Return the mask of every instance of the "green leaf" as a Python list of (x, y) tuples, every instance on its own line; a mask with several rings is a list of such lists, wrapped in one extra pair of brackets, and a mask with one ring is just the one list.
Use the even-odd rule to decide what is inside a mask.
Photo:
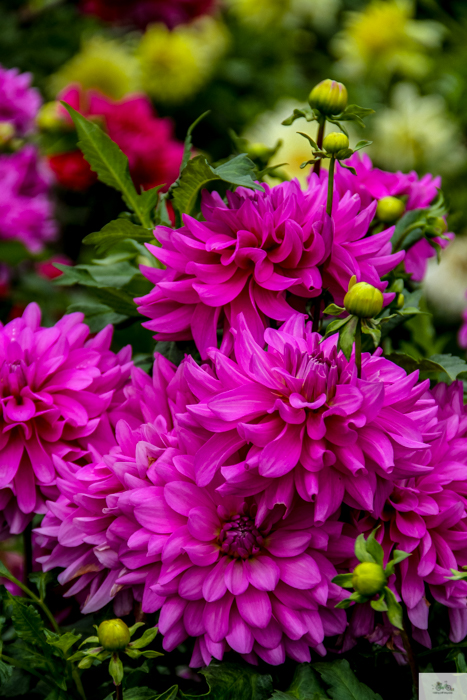
[(354, 316), (349, 316), (350, 320), (342, 327), (339, 333), (338, 349), (341, 349), (348, 360), (349, 360), (352, 353), (353, 346), (355, 341), (355, 336), (357, 328), (357, 324), (361, 321), (358, 317)]
[(151, 650), (147, 650), (140, 653), (146, 658), (156, 658), (164, 655), (163, 653)]
[(138, 688), (132, 688), (128, 689), (123, 692), (123, 700), (157, 700), (158, 697), (157, 692), (147, 687), (140, 687)]
[(352, 166), (345, 164), (341, 161), (338, 161), (341, 167), (342, 167), (348, 170), (355, 176), (357, 175), (356, 169)]
[(28, 577), (31, 582), (35, 584), (38, 590), (40, 598), (43, 602), (46, 594), (46, 588), (49, 583), (55, 580), (55, 575), (50, 571), (48, 572), (35, 572), (31, 573)]
[(347, 318), (341, 319), (337, 319), (329, 323), (326, 327), (325, 335), (322, 340), (326, 339), (328, 337), (336, 332), (349, 322), (354, 317), (350, 316), (345, 317)]
[(380, 596), (380, 598), (376, 600), (371, 600), (370, 603), (371, 607), (376, 611), (381, 612), (386, 612), (388, 609), (384, 596)]
[(143, 220), (151, 221), (153, 212), (157, 205), (160, 197), (160, 190), (166, 185), (162, 184), (147, 190), (141, 192), (139, 196), (139, 202), (142, 214), (144, 216)]
[(11, 678), (13, 674), (13, 667), (0, 660), (0, 691), (4, 685), (4, 684), (8, 683)]
[(466, 360), (455, 355), (447, 354), (435, 354), (430, 357), (429, 360), (439, 365), (442, 369), (449, 377), (453, 382), (459, 374), (467, 371), (467, 365)]
[(170, 688), (162, 694), (155, 697), (154, 700), (176, 700), (178, 692), (178, 686), (175, 685)]
[(209, 666), (201, 670), (200, 673), (205, 676), (210, 688), (209, 700), (268, 700), (272, 692), (272, 679), (270, 675), (261, 675), (253, 668), (249, 666), (237, 663), (225, 663), (211, 662)]
[(77, 311), (85, 314), (85, 319), (92, 333), (97, 333), (109, 324), (116, 325), (128, 319), (128, 315), (120, 314), (113, 311), (111, 307), (101, 303), (90, 301), (72, 304), (67, 307), (67, 313), (72, 313)]
[(353, 150), (355, 152), (364, 148), (372, 144), (373, 143), (372, 141), (362, 140), (358, 142), (357, 143)]
[(151, 628), (146, 630), (140, 638), (133, 642), (131, 642), (131, 647), (139, 649), (144, 647), (148, 645), (153, 641), (157, 634), (158, 630), (157, 628)]
[(387, 614), (389, 621), (396, 627), (401, 630), (403, 630), (403, 611), (401, 605), (397, 601), (393, 592), (389, 587), (384, 587), (384, 596), (388, 607)]
[(148, 196), (144, 197), (142, 203), (132, 181), (129, 171), (128, 158), (104, 131), (94, 123), (87, 119), (65, 102), (60, 103), (67, 109), (76, 127), (79, 139), (78, 145), (93, 171), (97, 173), (99, 180), (105, 184), (119, 191), (128, 207), (137, 214), (143, 226), (149, 228), (151, 223), (148, 213)]
[(377, 563), (374, 557), (367, 549), (367, 542), (365, 539), (363, 534), (359, 534), (355, 541), (355, 555), (360, 562), (366, 562)]
[(345, 308), (337, 305), (333, 303), (332, 303), (326, 307), (324, 311), (324, 314), (336, 316), (338, 316), (345, 312)]
[(335, 576), (332, 580), (332, 584), (333, 583), (344, 588), (351, 588), (353, 587), (352, 582), (353, 573), (349, 573), (347, 574), (339, 574)]
[(192, 154), (192, 134), (196, 126), (206, 117), (210, 114), (210, 109), (199, 116), (190, 126), (187, 131), (187, 134), (184, 143), (184, 151), (182, 161), (180, 168), (180, 175), (188, 163)]
[(378, 347), (381, 339), (381, 330), (372, 320), (368, 319), (362, 319), (362, 332), (371, 337), (375, 347)]
[(317, 673), (312, 668), (310, 664), (301, 664), (296, 667), (292, 683), (287, 692), (290, 697), (300, 700), (320, 700), (327, 697), (326, 693)]
[(395, 566), (410, 556), (412, 554), (399, 550), (394, 550), (393, 554), (393, 558), (389, 561), (385, 571), (386, 576), (389, 576), (393, 574), (395, 569)]
[(110, 660), (109, 665), (109, 672), (115, 684), (116, 685), (120, 685), (123, 679), (124, 672), (123, 669), (123, 665), (119, 656), (118, 653), (113, 653)]
[(467, 665), (464, 654), (460, 651), (455, 658), (456, 668), (457, 673), (463, 673), (463, 674), (467, 673)]
[(132, 296), (123, 290), (110, 288), (106, 289), (102, 289), (95, 289), (94, 293), (99, 300), (109, 307), (115, 312), (122, 315), (139, 318), (140, 316), (138, 312)]
[(296, 133), (298, 134), (305, 138), (309, 143), (313, 151), (315, 151), (319, 150), (319, 148), (315, 141), (307, 134), (300, 131)]
[(151, 231), (140, 226), (133, 224), (129, 219), (123, 218), (118, 218), (105, 225), (100, 231), (89, 234), (82, 241), (87, 245), (95, 245), (99, 253), (103, 252), (119, 243), (123, 240), (130, 239), (142, 242), (152, 242), (158, 244)]
[(172, 192), (173, 203), (180, 215), (184, 213), (191, 214), (194, 209), (199, 192), (210, 183), (216, 181), (223, 181), (229, 184), (245, 186), (257, 190), (264, 191), (263, 187), (254, 182), (255, 165), (244, 153), (215, 168), (210, 166), (205, 157), (200, 155), (190, 160), (182, 173), (176, 186)]
[(381, 696), (373, 691), (357, 679), (350, 666), (347, 660), (342, 659), (330, 662), (321, 662), (313, 664), (313, 668), (319, 673), (326, 684), (330, 686), (327, 692), (333, 700), (382, 700)]
[(61, 635), (55, 634), (47, 630), (44, 630), (45, 634), (47, 638), (47, 643), (52, 646), (62, 651), (64, 656), (66, 657), (67, 653), (75, 643), (81, 639), (82, 635), (80, 634), (76, 635), (72, 632), (67, 632)]
[(129, 628), (130, 635), (130, 639), (132, 637), (137, 630), (141, 627), (145, 626), (145, 623), (143, 622), (137, 622)]
[(303, 109), (294, 108), (292, 115), (283, 120), (280, 124), (287, 126), (292, 125), (294, 121), (301, 118), (305, 118), (309, 122), (318, 120), (316, 113), (307, 107)]
[(12, 620), (15, 631), (19, 638), (34, 645), (41, 646), (45, 646), (44, 625), (42, 620), (36, 609), (31, 605), (24, 603), (21, 599), (8, 593), (8, 601), (12, 608)]
[(123, 652), (129, 657), (133, 659), (137, 659), (141, 656), (143, 652), (142, 652), (137, 649), (133, 649), (129, 647), (125, 647), (127, 648)]
[(366, 542), (366, 550), (373, 558), (376, 563), (383, 567), (384, 555), (384, 551), (381, 545), (375, 538), (378, 527), (368, 535)]
[(0, 243), (0, 259), (3, 263), (7, 263), (8, 265), (15, 266), (24, 260), (33, 258), (32, 253), (28, 251), (24, 244), (17, 240), (2, 240)]

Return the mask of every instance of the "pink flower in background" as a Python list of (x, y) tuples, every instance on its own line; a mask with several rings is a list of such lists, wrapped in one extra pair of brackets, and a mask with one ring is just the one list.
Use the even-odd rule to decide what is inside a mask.
[[(183, 154), (183, 144), (174, 138), (172, 121), (167, 118), (159, 118), (155, 112), (149, 99), (142, 95), (130, 96), (120, 101), (115, 101), (95, 91), (83, 91), (79, 86), (70, 86), (61, 93), (59, 98), (87, 117), (100, 117), (103, 121), (108, 134), (128, 157), (131, 176), (136, 186), (149, 189), (159, 185), (165, 185), (167, 189), (178, 176)], [(52, 157), (52, 163), (59, 182), (65, 186), (74, 185), (75, 189), (83, 189), (91, 184), (90, 179), (92, 172), (86, 163), (87, 177), (83, 170), (83, 163), (78, 164), (78, 155), (74, 156), (73, 164), (76, 174), (70, 170), (71, 166), (64, 153)]]
[(81, 459), (91, 449), (103, 455), (115, 442), (113, 426), (121, 415), (121, 407), (125, 399), (124, 388), (128, 381), (132, 366), (130, 346), (115, 354), (109, 350), (113, 328), (109, 326), (89, 340), (89, 327), (82, 323), (83, 314), (77, 313), (64, 316), (53, 328), (40, 327), (41, 314), (38, 305), (31, 303), (20, 318), (16, 318), (0, 329), (0, 446), (2, 457), (0, 472), (0, 508), (12, 534), (20, 533), (36, 512), (45, 512), (44, 499), (55, 496), (56, 473), (53, 458)]
[(19, 73), (18, 68), (6, 69), (0, 65), (0, 122), (9, 122), (14, 126), (16, 135), (21, 137), (26, 135), (34, 129), (34, 121), (42, 102), (40, 94), (36, 89), (31, 87), (32, 73)]
[(467, 308), (462, 315), (463, 322), (461, 327), (459, 330), (457, 338), (459, 346), (464, 349), (467, 349)]
[(55, 240), (57, 233), (57, 225), (53, 218), (53, 204), (50, 196), (51, 180), (51, 175), (40, 160), (36, 147), (29, 145), (16, 153), (0, 155), (0, 188), (2, 195), (0, 199), (0, 239), (7, 240), (20, 240), (33, 254), (41, 251), (46, 243)]
[(170, 28), (189, 21), (202, 14), (209, 12), (213, 7), (216, 0), (81, 0), (80, 5), (83, 12), (95, 15), (106, 21), (121, 24), (133, 24), (144, 29), (149, 23), (158, 22), (163, 22)]
[(36, 265), (36, 269), (39, 275), (44, 278), (49, 280), (53, 280), (62, 275), (64, 273), (56, 267), (55, 267), (54, 263), (59, 263), (63, 265), (72, 265), (72, 261), (68, 257), (64, 255), (59, 254), (50, 258), (49, 260), (37, 263)]
[[(374, 168), (368, 155), (355, 154), (346, 162), (357, 170), (356, 176), (344, 168), (338, 167), (335, 176), (335, 187), (341, 197), (351, 194), (357, 194), (361, 200), (362, 207), (367, 207), (373, 202), (388, 196), (407, 197), (406, 210), (428, 207), (436, 197), (441, 186), (441, 178), (426, 174), (420, 179), (415, 171), (405, 174), (401, 172), (393, 173)], [(436, 256), (436, 250), (429, 244), (427, 240), (423, 239), (414, 244), (407, 252), (404, 263), (406, 271), (412, 274), (413, 281), (421, 281), (425, 276), (428, 260)], [(439, 237), (433, 240), (442, 248), (446, 248), (450, 241)], [(445, 234), (450, 240), (454, 239), (454, 233)]]
[(362, 363), (362, 378), (358, 379), (354, 359), (347, 361), (342, 352), (337, 352), (335, 336), (324, 341), (305, 324), (302, 316), (295, 315), (279, 331), (268, 329), (265, 333), (266, 350), (255, 341), (244, 321), (240, 321), (235, 343), (235, 362), (216, 350), (209, 351), (217, 372), (214, 376), (187, 358), (185, 370), (188, 385), (200, 403), (187, 408), (201, 426), (215, 434), (196, 455), (195, 468), (197, 484), (202, 487), (209, 484), (219, 470), (227, 482), (219, 487), (224, 495), (246, 497), (257, 494), (259, 518), (279, 504), (289, 509), (296, 493), (303, 499), (314, 504), (315, 523), (322, 523), (344, 503), (367, 510), (378, 517), (395, 480), (432, 472), (429, 446), (423, 437), (427, 424), (436, 414), (437, 408), (434, 399), (425, 396), (429, 382), (417, 383), (418, 371), (407, 376), (404, 370), (382, 357), (380, 348), (372, 355), (364, 353)]

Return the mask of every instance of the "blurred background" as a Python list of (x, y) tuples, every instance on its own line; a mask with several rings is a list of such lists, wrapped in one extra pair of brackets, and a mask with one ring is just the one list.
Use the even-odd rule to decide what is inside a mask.
[[(304, 103), (312, 86), (328, 76), (346, 83), (351, 102), (376, 109), (364, 132), (355, 126), (351, 137), (373, 140), (368, 152), (376, 166), (386, 169), (440, 174), (451, 212), (449, 230), (460, 234), (443, 255), (441, 266), (433, 260), (424, 283), (427, 301), (435, 316), (436, 335), (446, 333), (446, 343), (453, 345), (466, 304), (467, 272), (467, 193), (467, 3), (461, 1), (411, 0), (49, 0), (2, 0), (0, 7), (0, 161), (0, 319), (15, 317), (32, 298), (42, 304), (47, 324), (72, 304), (73, 309), (86, 301), (75, 288), (50, 285), (59, 272), (52, 263), (72, 264), (89, 260), (94, 251), (80, 242), (117, 215), (124, 208), (118, 194), (97, 181), (78, 150), (75, 129), (55, 100), (63, 99), (102, 125), (128, 156), (132, 178), (140, 187), (169, 186), (177, 177), (186, 129), (202, 112), (211, 111), (195, 130), (195, 149), (214, 161), (245, 149), (265, 163), (288, 163), (280, 170), (285, 178), (299, 177), (305, 185), (307, 172), (298, 169), (308, 152), (295, 128), (281, 126), (282, 119)], [(8, 100), (24, 101), (24, 122), (13, 124), (8, 114)], [(150, 352), (150, 335), (142, 333), (140, 344), (139, 350)]]

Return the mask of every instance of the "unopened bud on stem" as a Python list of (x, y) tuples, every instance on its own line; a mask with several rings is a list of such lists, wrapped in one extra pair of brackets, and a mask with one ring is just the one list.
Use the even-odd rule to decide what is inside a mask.
[(382, 310), (384, 301), (382, 293), (376, 287), (364, 282), (360, 282), (352, 285), (344, 298), (344, 308), (351, 314), (363, 318), (373, 318)]
[(330, 154), (336, 154), (345, 149), (349, 149), (349, 140), (347, 136), (343, 133), (339, 132), (332, 132), (325, 137), (323, 141), (323, 147), (326, 152)]
[(99, 625), (97, 632), (100, 644), (107, 651), (120, 651), (124, 650), (130, 641), (130, 631), (127, 625), (120, 619), (114, 619), (110, 620), (104, 621)]
[(387, 196), (380, 199), (377, 206), (376, 215), (379, 220), (384, 223), (391, 223), (396, 221), (404, 214), (405, 210), (404, 202), (397, 198), (392, 196)]
[(309, 103), (311, 107), (319, 110), (324, 115), (336, 115), (346, 109), (348, 98), (347, 88), (341, 83), (327, 78), (315, 86), (310, 93), (309, 98)]
[(382, 590), (386, 584), (386, 577), (384, 571), (380, 565), (370, 562), (364, 562), (355, 567), (352, 577), (352, 585), (357, 592), (363, 595), (372, 596), (376, 594)]

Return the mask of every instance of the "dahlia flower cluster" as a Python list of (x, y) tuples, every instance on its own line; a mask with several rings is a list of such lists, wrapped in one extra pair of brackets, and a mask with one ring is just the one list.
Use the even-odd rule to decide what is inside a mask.
[[(85, 116), (102, 120), (109, 135), (128, 157), (131, 176), (136, 186), (149, 189), (162, 184), (167, 187), (177, 178), (183, 154), (183, 144), (173, 138), (173, 125), (169, 119), (157, 117), (149, 100), (144, 96), (132, 96), (117, 102), (95, 91), (84, 91), (78, 86), (71, 86), (61, 93), (60, 98)], [(61, 186), (76, 190), (85, 190), (98, 179), (78, 149), (49, 156), (49, 164)]]
[(188, 22), (198, 16), (209, 12), (213, 6), (213, 0), (91, 0), (81, 0), (80, 7), (83, 12), (94, 15), (108, 22), (120, 24), (132, 24), (144, 29), (148, 24), (156, 22), (163, 22), (170, 28)]
[[(57, 227), (53, 217), (53, 207), (50, 193), (52, 178), (36, 147), (28, 143), (14, 154), (0, 154), (0, 186), (2, 194), (0, 201), (0, 239), (8, 240), (12, 239), (19, 240), (33, 253), (40, 252), (46, 243), (56, 238)], [(0, 65), (0, 123), (11, 128), (11, 134), (6, 133), (4, 137), (6, 143), (10, 137), (22, 138), (27, 136), (35, 129), (35, 120), (42, 101), (37, 90), (30, 87), (31, 77), (29, 73), (20, 74), (17, 69), (6, 70)]]

